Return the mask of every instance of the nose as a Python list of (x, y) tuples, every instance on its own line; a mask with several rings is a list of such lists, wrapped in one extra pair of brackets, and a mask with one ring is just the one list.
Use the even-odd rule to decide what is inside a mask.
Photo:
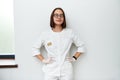
[(61, 18), (60, 14), (59, 16), (58, 14), (58, 18)]

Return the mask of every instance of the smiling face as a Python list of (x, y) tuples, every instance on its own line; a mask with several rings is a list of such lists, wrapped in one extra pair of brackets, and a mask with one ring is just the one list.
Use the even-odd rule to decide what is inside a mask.
[(64, 21), (64, 17), (63, 13), (60, 9), (56, 9), (58, 10), (55, 10), (53, 16), (53, 20), (55, 24), (55, 26), (62, 26), (62, 24)]
[(63, 10), (64, 9), (57, 7), (59, 8), (55, 8), (52, 12), (50, 18), (50, 24), (51, 28), (55, 28), (57, 26), (61, 26), (63, 29), (66, 28), (66, 21), (65, 14)]

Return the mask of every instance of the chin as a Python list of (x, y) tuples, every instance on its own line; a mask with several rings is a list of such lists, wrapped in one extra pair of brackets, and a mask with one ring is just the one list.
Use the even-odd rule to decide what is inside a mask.
[(56, 25), (62, 25), (62, 23), (60, 22), (56, 22)]

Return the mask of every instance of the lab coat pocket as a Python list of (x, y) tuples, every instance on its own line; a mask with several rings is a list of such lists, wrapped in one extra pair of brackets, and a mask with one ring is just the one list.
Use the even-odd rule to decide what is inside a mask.
[(50, 63), (48, 64), (44, 64), (42, 68), (43, 72), (46, 72), (44, 73), (49, 72), (55, 68), (54, 65), (54, 63)]
[(67, 61), (65, 61), (62, 67), (62, 69), (63, 73), (72, 74), (73, 70), (72, 63), (71, 63)]
[(51, 63), (50, 63), (46, 65), (46, 73), (50, 74), (55, 73), (53, 72), (57, 70), (55, 70), (57, 66), (55, 62)]

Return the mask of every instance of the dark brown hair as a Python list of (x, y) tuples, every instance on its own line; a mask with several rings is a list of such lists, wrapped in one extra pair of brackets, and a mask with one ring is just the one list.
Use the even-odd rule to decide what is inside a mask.
[(55, 24), (53, 19), (54, 13), (56, 10), (61, 10), (63, 13), (64, 21), (61, 26), (62, 26), (63, 29), (66, 28), (66, 21), (65, 14), (62, 8), (58, 7), (54, 9), (51, 14), (50, 20), (50, 24), (51, 28), (55, 28)]

